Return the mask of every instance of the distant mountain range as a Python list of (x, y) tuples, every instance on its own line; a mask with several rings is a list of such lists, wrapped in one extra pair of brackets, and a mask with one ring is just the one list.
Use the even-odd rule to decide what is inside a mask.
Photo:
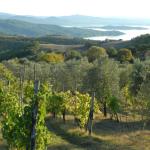
[[(106, 18), (94, 17), (78, 15), (69, 16), (53, 17), (45, 17), (25, 16), (17, 15), (4, 13), (0, 13), (0, 33), (1, 35), (5, 34), (10, 35), (33, 36), (32, 37), (36, 36), (55, 35), (62, 35), (74, 37), (82, 37), (103, 36), (118, 36), (124, 34), (123, 32), (118, 31), (116, 30), (123, 29), (125, 30), (130, 29), (134, 27), (129, 27), (129, 25), (150, 25), (150, 20), (143, 20), (145, 19), (140, 20), (136, 19), (132, 20), (130, 19), (110, 18)], [(96, 27), (103, 26), (102, 28), (108, 30), (106, 31), (101, 31), (93, 30), (86, 27), (93, 27), (91, 26)], [(140, 27), (135, 27), (139, 30), (143, 28)]]
[(124, 34), (124, 33), (117, 31), (98, 31), (90, 29), (81, 28), (71, 27), (65, 27), (56, 25), (44, 24), (40, 24), (30, 23), (28, 22), (11, 19), (0, 19), (0, 34), (15, 35), (28, 36), (33, 37), (38, 36), (55, 35), (63, 35), (73, 37), (82, 37), (99, 36), (115, 36)]
[(111, 25), (131, 25), (150, 25), (150, 19), (137, 19), (119, 18), (111, 18), (93, 17), (89, 16), (75, 15), (70, 16), (50, 17), (45, 17), (25, 16), (10, 14), (4, 13), (0, 13), (0, 19), (12, 19), (29, 22), (31, 23), (44, 24), (62, 25), (63, 26), (90, 26)]

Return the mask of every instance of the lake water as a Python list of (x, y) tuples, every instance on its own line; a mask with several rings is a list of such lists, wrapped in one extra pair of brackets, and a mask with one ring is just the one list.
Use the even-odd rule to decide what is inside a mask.
[[(84, 39), (97, 40), (103, 40), (107, 39), (118, 40), (120, 39), (125, 40), (129, 40), (135, 37), (139, 36), (143, 34), (148, 34), (149, 33), (150, 35), (150, 26), (143, 26), (148, 29), (144, 30), (146, 29), (142, 30), (117, 30), (122, 32), (126, 34), (118, 36), (102, 36), (90, 37)], [(91, 28), (94, 30), (103, 31), (107, 31), (109, 30), (105, 30), (100, 28)]]

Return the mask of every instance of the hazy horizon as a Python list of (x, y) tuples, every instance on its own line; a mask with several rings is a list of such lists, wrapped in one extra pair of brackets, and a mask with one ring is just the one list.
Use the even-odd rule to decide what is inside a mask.
[(49, 16), (65, 16), (76, 15), (91, 16), (95, 17), (112, 18), (117, 18), (146, 19), (150, 19), (150, 13), (148, 12), (149, 8), (150, 2), (149, 0), (137, 0), (139, 1), (133, 0), (111, 0), (113, 1), (107, 0), (60, 0), (41, 0), (37, 1), (37, 0), (8, 0), (1, 0), (0, 5), (0, 12), (3, 13), (7, 13), (16, 15), (37, 16), (42, 16), (46, 17)]
[(136, 20), (140, 19), (138, 20), (143, 19), (150, 19), (150, 18), (146, 18), (140, 17), (141, 18), (137, 17), (129, 17), (121, 16), (123, 17), (119, 16), (96, 16), (90, 15), (76, 14), (61, 15), (57, 16), (59, 15), (46, 15), (40, 16), (42, 15), (37, 15), (23, 14), (19, 14), (6, 12), (2, 12), (0, 11), (1, 14), (5, 14), (17, 16), (21, 16), (34, 17), (39, 17), (43, 18), (50, 17), (60, 17), (75, 16), (83, 16), (88, 17), (103, 18), (109, 18), (107, 19), (111, 18), (114, 19), (112, 18), (117, 19), (130, 19), (128, 20), (133, 19), (138, 19)]

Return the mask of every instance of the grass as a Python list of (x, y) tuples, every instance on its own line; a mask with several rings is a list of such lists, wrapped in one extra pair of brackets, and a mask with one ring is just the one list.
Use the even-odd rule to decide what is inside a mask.
[(2, 141), (2, 136), (0, 131), (0, 150), (6, 150), (7, 148), (6, 144), (5, 146), (3, 139)]
[(132, 150), (149, 150), (150, 148), (150, 131), (148, 127), (144, 130), (142, 129), (143, 125), (140, 121), (132, 122), (127, 122), (129, 123), (124, 122), (118, 123), (114, 121), (107, 119), (101, 118), (97, 118), (93, 125), (93, 133), (91, 137), (89, 137), (87, 133), (76, 126), (73, 122), (72, 118), (68, 117), (66, 124), (63, 123), (61, 119), (58, 118), (57, 120), (49, 119), (47, 121), (47, 125), (50, 131), (51, 132), (56, 135), (57, 138), (61, 138), (64, 142), (60, 143), (60, 139), (58, 145), (56, 140), (55, 146), (51, 143), (49, 146), (49, 150), (75, 150), (73, 149), (80, 150)]

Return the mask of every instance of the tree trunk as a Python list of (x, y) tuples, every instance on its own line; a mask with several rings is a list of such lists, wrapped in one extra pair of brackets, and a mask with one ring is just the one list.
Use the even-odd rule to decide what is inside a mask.
[(53, 113), (53, 117), (55, 120), (56, 116), (56, 113), (54, 111)]
[(38, 107), (37, 92), (38, 94), (39, 81), (37, 80), (35, 80), (34, 87), (34, 93), (33, 106), (32, 115), (32, 119), (31, 134), (31, 150), (35, 150), (36, 148), (36, 124), (37, 120), (35, 119), (37, 119)]
[(26, 150), (29, 150), (29, 145), (26, 145)]
[(117, 113), (115, 113), (116, 119), (119, 124), (119, 118)]
[(107, 117), (107, 109), (106, 102), (104, 102), (103, 105), (104, 117)]
[(95, 92), (93, 92), (91, 100), (90, 110), (89, 115), (87, 127), (88, 127), (89, 134), (91, 137), (92, 132), (93, 122), (93, 118), (94, 108), (94, 104)]
[(63, 116), (63, 121), (65, 124), (66, 120), (66, 110), (64, 110), (62, 114)]

